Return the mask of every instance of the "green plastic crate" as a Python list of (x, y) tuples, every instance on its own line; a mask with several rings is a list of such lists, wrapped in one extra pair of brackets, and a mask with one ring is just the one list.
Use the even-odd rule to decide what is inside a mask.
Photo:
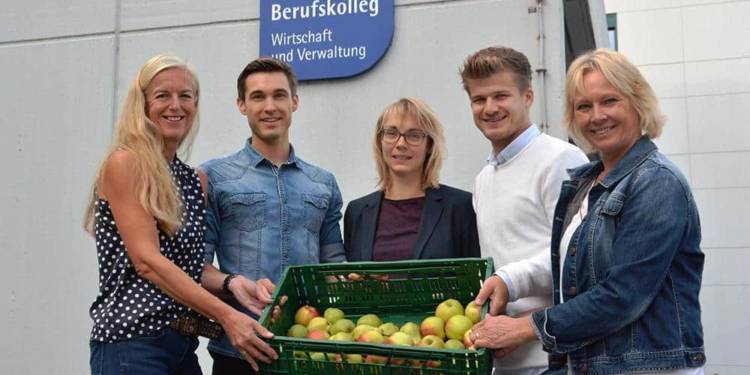
[[(401, 324), (410, 321), (420, 324), (425, 317), (433, 315), (437, 304), (451, 297), (460, 301), (464, 306), (475, 298), (484, 280), (493, 273), (493, 259), (462, 258), (437, 260), (415, 260), (391, 262), (365, 262), (294, 266), (285, 270), (273, 296), (274, 302), (265, 309), (259, 322), (276, 335), (267, 342), (279, 353), (279, 359), (270, 365), (262, 364), (261, 374), (426, 374), (490, 374), (492, 370), (492, 356), (490, 350), (482, 349), (475, 351), (424, 348), (350, 342), (315, 340), (285, 336), (288, 328), (294, 324), (294, 314), (299, 307), (306, 304), (316, 307), (321, 314), (328, 307), (340, 307), (353, 322), (364, 314), (375, 313), (383, 320)], [(330, 356), (351, 354), (376, 355), (386, 358), (386, 364), (354, 363), (327, 358), (317, 361), (310, 353), (326, 353)], [(330, 282), (330, 276), (339, 277), (353, 272), (363, 275), (389, 275), (388, 281), (373, 280)], [(289, 297), (275, 323), (270, 321), (271, 307), (277, 304), (282, 295)], [(483, 318), (487, 313), (489, 304), (484, 304), (482, 312)]]

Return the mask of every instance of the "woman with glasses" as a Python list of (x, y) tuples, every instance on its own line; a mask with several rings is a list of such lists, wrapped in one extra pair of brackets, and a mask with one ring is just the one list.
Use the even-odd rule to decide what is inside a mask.
[(438, 183), (438, 175), (445, 150), (442, 126), (433, 111), (422, 101), (412, 98), (402, 98), (388, 106), (380, 116), (376, 124), (373, 147), (379, 178), (378, 191), (350, 202), (346, 210), (344, 220), (344, 242), (348, 261), (382, 261), (468, 257), (480, 256), (477, 234), (476, 220), (472, 205), (471, 193)]

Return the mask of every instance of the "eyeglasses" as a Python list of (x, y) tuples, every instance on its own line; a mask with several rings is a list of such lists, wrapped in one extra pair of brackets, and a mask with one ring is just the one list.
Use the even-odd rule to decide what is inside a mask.
[(403, 137), (407, 144), (414, 146), (418, 146), (422, 144), (424, 140), (428, 135), (422, 131), (414, 130), (407, 131), (406, 133), (400, 133), (397, 129), (393, 128), (382, 129), (381, 132), (383, 141), (389, 144), (394, 144), (398, 142), (399, 138)]

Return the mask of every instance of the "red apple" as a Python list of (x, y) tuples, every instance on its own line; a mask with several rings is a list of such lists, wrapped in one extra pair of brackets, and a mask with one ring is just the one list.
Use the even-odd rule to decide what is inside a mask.
[(328, 340), (329, 336), (327, 332), (318, 330), (313, 330), (308, 333), (306, 337), (309, 339), (322, 340)]
[(295, 314), (295, 323), (300, 325), (307, 326), (310, 321), (315, 317), (321, 316), (320, 315), (316, 308), (308, 305), (304, 305), (297, 310)]
[(433, 316), (427, 318), (423, 320), (420, 326), (420, 331), (423, 337), (430, 335), (434, 335), (439, 337), (444, 340), (445, 336), (444, 325), (445, 321), (438, 317)]

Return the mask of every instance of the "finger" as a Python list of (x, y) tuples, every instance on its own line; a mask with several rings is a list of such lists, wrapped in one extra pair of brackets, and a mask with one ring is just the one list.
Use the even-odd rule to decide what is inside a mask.
[(264, 358), (265, 356), (268, 360), (263, 362), (270, 363), (270, 358), (277, 359), (278, 357), (276, 352), (264, 341), (258, 336), (254, 336), (251, 340), (254, 344), (256, 349), (262, 350)]
[(273, 293), (275, 290), (275, 284), (268, 279), (266, 278), (264, 278), (258, 281), (258, 283), (264, 287), (269, 293)]
[[(254, 321), (253, 327), (255, 330), (257, 334), (266, 338), (271, 338), (275, 335), (274, 334), (258, 323)], [(266, 343), (261, 340), (261, 342), (265, 344)]]
[(255, 372), (257, 372), (259, 371), (259, 367), (253, 358), (247, 353), (243, 351), (241, 351), (241, 353), (247, 362), (248, 362)]
[(267, 304), (273, 302), (271, 295), (268, 290), (263, 286), (261, 286), (257, 288), (257, 299), (261, 302), (265, 304)]
[(243, 304), (246, 308), (257, 316), (259, 316), (262, 314), (262, 310), (256, 306), (252, 304)]
[(497, 298), (493, 298), (490, 302), (490, 307), (489, 312), (491, 316), (496, 316), (500, 314), (502, 307), (502, 302), (498, 299)]
[(351, 281), (361, 281), (362, 279), (361, 275), (360, 275), (356, 273), (351, 273), (347, 275), (347, 279)]
[(283, 306), (287, 301), (288, 300), (288, 296), (284, 295), (282, 295), (280, 299), (279, 306)]
[(476, 305), (482, 306), (493, 291), (493, 288), (490, 287), (489, 283), (485, 282), (474, 301)]
[(274, 320), (278, 318), (279, 317), (281, 312), (281, 308), (277, 305), (278, 306), (274, 306), (272, 314), (272, 317)]

